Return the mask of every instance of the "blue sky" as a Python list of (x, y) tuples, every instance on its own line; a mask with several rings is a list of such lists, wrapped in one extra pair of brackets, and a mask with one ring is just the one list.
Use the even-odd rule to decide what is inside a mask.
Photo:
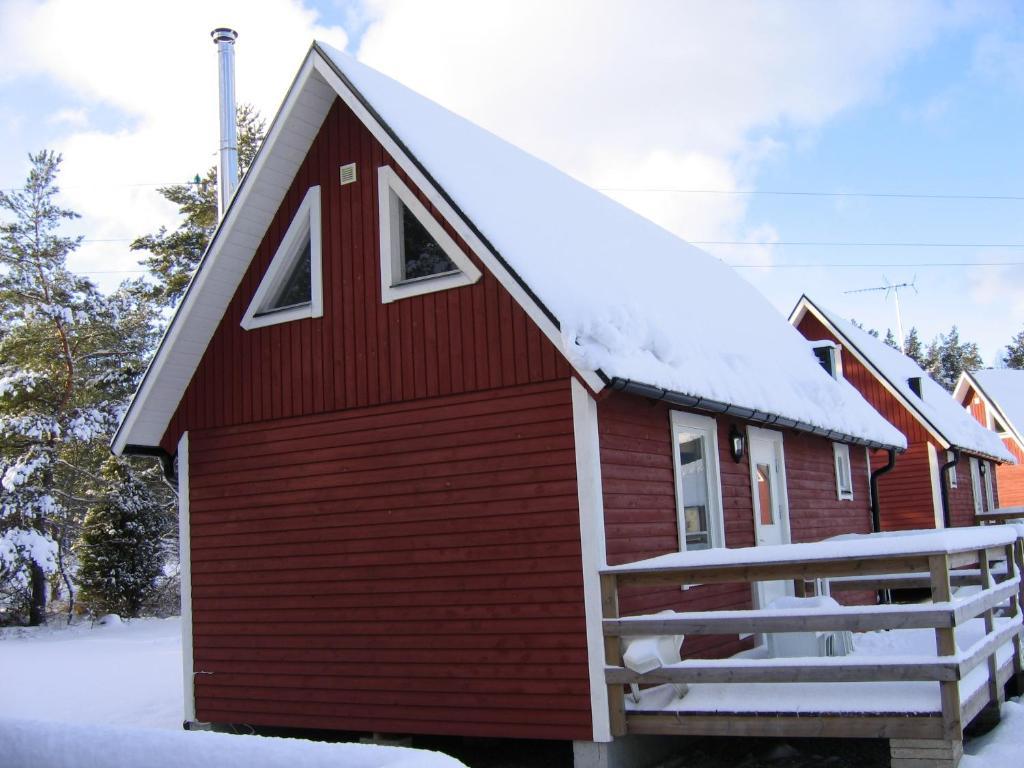
[[(752, 244), (705, 246), (729, 263), (761, 265), (739, 269), (785, 314), (804, 291), (834, 310), (882, 330), (896, 325), (893, 302), (881, 293), (847, 294), (850, 290), (915, 279), (917, 290), (901, 293), (905, 326), (916, 325), (927, 340), (956, 322), (966, 338), (978, 341), (988, 362), (1024, 323), (1024, 247), (979, 248), (979, 244), (1024, 244), (1024, 200), (1001, 200), (739, 194), (743, 192), (858, 192), (1024, 197), (1024, 11), (1020, 4), (995, 2), (721, 3), (469, 2), (389, 0), (304, 3), (294, 0), (155, 3), (0, 0), (0, 45), (9, 53), (0, 64), (0, 187), (16, 186), (25, 175), (25, 153), (48, 146), (65, 152), (67, 204), (84, 214), (79, 227), (88, 240), (71, 264), (109, 287), (138, 267), (126, 247), (129, 239), (175, 219), (151, 184), (187, 179), (212, 163), (216, 147), (215, 56), (207, 31), (223, 23), (238, 28), (238, 95), (271, 117), (311, 38), (323, 38), (624, 202), (689, 240)], [(974, 247), (796, 246), (786, 242), (963, 243)], [(717, 190), (728, 194), (625, 191), (649, 189)]]

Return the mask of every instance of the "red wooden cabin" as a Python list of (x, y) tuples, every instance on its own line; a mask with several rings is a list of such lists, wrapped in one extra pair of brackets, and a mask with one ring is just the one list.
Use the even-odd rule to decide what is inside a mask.
[[(567, 176), (339, 53), (314, 44), (223, 220), (114, 441), (116, 452), (176, 456), (181, 494), (186, 707), (187, 720), (380, 732), (610, 741), (597, 569), (686, 548), (809, 540), (870, 528), (869, 450), (903, 448), (904, 439), (845, 383), (827, 376), (802, 338), (754, 290), (721, 263)], [(711, 586), (634, 594), (625, 610), (751, 605), (750, 591)], [(727, 654), (741, 645), (736, 637), (684, 647), (687, 654)]]
[[(953, 396), (980, 424), (996, 433), (1002, 440), (1007, 451), (1013, 455), (1017, 464), (1000, 464), (995, 469), (995, 477), (997, 481), (999, 506), (1007, 507), (1024, 506), (1024, 371), (1013, 369), (987, 369), (962, 374)], [(991, 476), (986, 476), (985, 483), (991, 483)]]
[[(906, 436), (909, 448), (896, 462), (894, 468), (878, 479), (882, 530), (894, 530), (973, 525), (975, 513), (994, 508), (996, 502), (993, 465), (1013, 459), (993, 432), (980, 427), (941, 386), (932, 380), (913, 360), (803, 295), (792, 312), (790, 321), (808, 340), (832, 343), (841, 373), (883, 416)], [(881, 468), (884, 459), (875, 456), (872, 467)]]

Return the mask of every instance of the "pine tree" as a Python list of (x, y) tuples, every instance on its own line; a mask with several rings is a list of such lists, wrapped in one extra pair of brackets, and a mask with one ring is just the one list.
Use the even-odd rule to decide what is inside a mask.
[(909, 332), (906, 338), (904, 353), (924, 369), (925, 366), (925, 358), (926, 354), (921, 341), (916, 327), (912, 327)]
[(81, 535), (76, 547), (79, 562), (77, 577), (83, 601), (96, 613), (116, 613), (129, 618), (136, 617), (152, 593), (156, 579), (160, 575), (164, 559), (162, 537), (168, 526), (165, 504), (151, 492), (145, 484), (135, 477), (126, 463), (112, 457), (102, 467), (101, 476), (105, 491), (86, 514)]
[(123, 289), (104, 297), (91, 282), (68, 271), (65, 261), (81, 240), (62, 236), (59, 230), (78, 215), (57, 205), (57, 181), (61, 156), (45, 151), (30, 156), (31, 167), (24, 189), (0, 194), (0, 208), (10, 219), (0, 225), (0, 455), (0, 550), (7, 551), (0, 566), (4, 601), (17, 607), (25, 603), (29, 624), (45, 622), (48, 574), (57, 571), (71, 594), (69, 554), (90, 499), (86, 491), (96, 485), (97, 472), (107, 456), (109, 439), (134, 388), (155, 336), (155, 314)]
[(954, 324), (948, 334), (941, 334), (930, 345), (926, 360), (928, 371), (932, 378), (949, 391), (953, 391), (963, 370), (973, 371), (982, 367), (983, 363), (976, 342), (961, 342), (958, 327)]
[(1005, 354), (1001, 357), (1001, 362), (1005, 367), (1017, 369), (1024, 369), (1024, 330), (1020, 330), (1012, 339), (1010, 344), (1006, 346)]
[[(150, 255), (140, 261), (151, 273), (152, 281), (137, 281), (134, 288), (143, 298), (164, 306), (173, 306), (181, 297), (211, 239), (217, 223), (217, 180), (216, 167), (211, 167), (201, 179), (198, 175), (194, 183), (168, 186), (158, 190), (163, 197), (176, 205), (183, 219), (178, 228), (171, 232), (162, 227), (156, 234), (142, 235), (129, 246), (134, 251), (147, 251)], [(240, 105), (237, 111), (239, 163), (240, 173), (244, 174), (254, 159), (265, 133), (265, 122), (252, 105)]]
[(886, 345), (894, 349), (899, 350), (899, 345), (896, 338), (891, 329), (887, 329), (886, 335), (883, 340)]

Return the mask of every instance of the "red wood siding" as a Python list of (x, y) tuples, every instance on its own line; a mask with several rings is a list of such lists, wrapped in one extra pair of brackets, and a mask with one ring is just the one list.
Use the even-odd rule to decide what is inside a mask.
[[(241, 424), (565, 378), (570, 371), (562, 356), (447, 224), (442, 225), (485, 275), (474, 285), (381, 304), (376, 169), (383, 164), (391, 165), (411, 189), (417, 189), (340, 99), (334, 104), (227, 309), (161, 443), (172, 454), (182, 431)], [(324, 316), (245, 331), (239, 324), (286, 229), (310, 185), (321, 185)], [(338, 166), (357, 162), (359, 182), (343, 186), (337, 183)], [(417, 193), (428, 210), (442, 221), (423, 194)]]
[[(676, 510), (669, 406), (618, 393), (600, 401), (598, 409), (608, 564), (619, 564), (679, 551), (679, 536)], [(783, 438), (793, 541), (812, 541), (847, 532), (869, 532), (871, 523), (864, 449), (851, 447), (855, 500), (841, 502), (837, 499), (832, 443), (820, 437), (786, 431)], [(754, 546), (754, 530), (749, 461), (733, 462), (728, 450), (728, 431), (733, 422), (743, 431), (747, 425), (724, 416), (717, 419), (726, 545), (730, 547)], [(707, 585), (681, 592), (678, 588), (652, 589), (624, 593), (621, 604), (623, 614), (649, 613), (664, 609), (715, 610), (751, 608), (751, 590), (743, 585)], [(684, 654), (692, 657), (729, 655), (744, 647), (736, 637), (693, 637), (686, 638)]]
[[(879, 413), (906, 436), (909, 448), (898, 456), (894, 470), (879, 478), (878, 488), (882, 530), (899, 530), (935, 527), (935, 521), (930, 468), (927, 445), (930, 436), (920, 423), (885, 387), (876, 377), (851, 354), (844, 350), (842, 360), (844, 376)], [(841, 341), (808, 312), (797, 327), (807, 339)], [(884, 453), (879, 452), (872, 456), (873, 468), (883, 467), (887, 460)]]
[(196, 676), (197, 718), (205, 721), (372, 731), (513, 737), (592, 738), (570, 385), (564, 381), (296, 418), (243, 426), (195, 430), (190, 433), (190, 484), (195, 662)]
[[(1004, 437), (1003, 442), (1006, 447), (1017, 460), (1018, 465), (997, 465), (995, 474), (998, 505), (1003, 506), (1015, 506), (1024, 505), (1024, 452), (1013, 437)], [(973, 387), (968, 387), (961, 404), (969, 404), (971, 413), (980, 424), (987, 427), (988, 423), (985, 402), (979, 397), (975, 403), (976, 393)]]

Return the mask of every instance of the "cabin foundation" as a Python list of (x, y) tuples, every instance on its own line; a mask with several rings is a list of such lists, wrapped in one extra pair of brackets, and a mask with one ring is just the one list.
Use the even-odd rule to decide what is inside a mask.
[(611, 742), (573, 741), (573, 768), (642, 768), (656, 764), (680, 752), (683, 747), (690, 739), (679, 737), (629, 735), (617, 737)]
[(961, 740), (899, 739), (892, 739), (890, 743), (891, 768), (956, 768), (963, 754), (963, 746)]

